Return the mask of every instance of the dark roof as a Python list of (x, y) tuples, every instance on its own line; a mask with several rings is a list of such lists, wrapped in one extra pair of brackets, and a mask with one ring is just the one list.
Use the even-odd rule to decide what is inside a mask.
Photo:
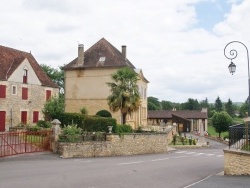
[(170, 119), (172, 118), (172, 114), (176, 116), (185, 118), (186, 119), (207, 119), (207, 112), (195, 111), (186, 110), (180, 111), (162, 110), (149, 110), (148, 113), (148, 118), (151, 119), (163, 119), (165, 118)]
[(27, 58), (29, 62), (36, 74), (42, 85), (45, 86), (51, 87), (58, 88), (58, 87), (46, 74), (42, 69), (35, 59), (31, 53), (29, 53), (11, 48), (3, 46), (0, 45), (0, 80), (7, 80), (21, 63), (22, 63), (25, 58)]
[[(77, 66), (77, 59), (79, 58), (76, 58), (68, 64), (62, 69), (66, 70), (77, 69), (94, 68), (99, 67), (97, 68), (104, 67), (106, 68), (111, 67), (124, 67), (126, 66), (135, 69), (134, 65), (126, 58), (124, 58), (124, 57), (120, 51), (116, 49), (113, 45), (109, 43), (106, 39), (103, 38), (100, 40), (87, 50), (84, 53), (84, 63), (82, 67)], [(105, 57), (105, 61), (100, 66), (99, 61), (100, 57)]]

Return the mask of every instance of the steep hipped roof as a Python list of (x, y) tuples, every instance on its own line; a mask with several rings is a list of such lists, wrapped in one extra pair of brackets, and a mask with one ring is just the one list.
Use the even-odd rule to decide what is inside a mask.
[(0, 45), (0, 80), (8, 80), (8, 79), (16, 69), (24, 60), (26, 58), (27, 58), (29, 62), (43, 86), (58, 88), (58, 86), (44, 73), (42, 69), (35, 59), (32, 54), (11, 48), (3, 46)]
[(149, 110), (148, 113), (148, 118), (151, 119), (163, 119), (165, 118), (170, 119), (172, 118), (172, 114), (176, 116), (185, 118), (186, 119), (207, 119), (207, 112), (196, 111), (192, 111), (186, 110), (180, 111), (162, 110), (158, 110), (152, 111), (154, 110)]
[[(63, 68), (64, 70), (79, 69), (101, 67), (105, 68), (112, 67), (123, 67), (127, 66), (131, 68), (135, 69), (134, 65), (126, 58), (124, 58), (124, 57), (120, 51), (116, 49), (113, 45), (109, 43), (106, 39), (103, 38), (100, 40), (87, 50), (84, 53), (84, 63), (81, 67), (77, 66), (77, 59), (79, 58), (76, 58), (71, 62), (68, 64)], [(105, 57), (104, 61), (101, 65), (98, 63), (101, 57)]]

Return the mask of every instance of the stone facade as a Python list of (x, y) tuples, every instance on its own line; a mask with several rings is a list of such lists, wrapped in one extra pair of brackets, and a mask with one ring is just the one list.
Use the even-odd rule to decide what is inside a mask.
[(120, 111), (115, 112), (110, 111), (107, 100), (108, 96), (111, 95), (110, 88), (106, 83), (114, 82), (110, 76), (115, 73), (120, 69), (124, 67), (129, 67), (137, 73), (138, 77), (137, 83), (141, 98), (141, 103), (140, 108), (127, 116), (126, 123), (131, 125), (135, 130), (139, 126), (147, 126), (147, 86), (148, 82), (144, 76), (141, 69), (136, 69), (126, 57), (126, 48), (124, 45), (121, 53), (112, 45), (103, 38), (86, 51), (83, 51), (83, 45), (79, 45), (78, 50), (78, 57), (63, 68), (65, 72), (65, 112), (80, 112), (80, 109), (84, 107), (88, 110), (88, 115), (95, 115), (99, 110), (108, 110), (116, 120), (119, 125), (122, 121), (122, 116)]
[(250, 152), (243, 151), (239, 150), (234, 150), (224, 149), (224, 174), (227, 175), (250, 175)]
[[(5, 99), (1, 99), (1, 102), (0, 111), (5, 111), (6, 113), (6, 120), (5, 129), (9, 131), (9, 127), (13, 127), (16, 126), (21, 123), (21, 112), (26, 110), (27, 114), (27, 124), (32, 124), (33, 122), (33, 111), (37, 111), (39, 116), (38, 119), (43, 119), (43, 115), (42, 110), (46, 101), (46, 90), (50, 90), (51, 92), (51, 96), (57, 96), (58, 94), (58, 88), (54, 88), (46, 87), (39, 85), (30, 84), (26, 84), (15, 82), (10, 82), (4, 81), (6, 82), (0, 82), (1, 85), (1, 83), (5, 85), (6, 85), (6, 97)], [(28, 99), (26, 100), (22, 100), (22, 87), (28, 88)], [(15, 86), (16, 88), (16, 94), (12, 94), (12, 87)]]
[(43, 119), (42, 109), (43, 109), (45, 102), (54, 96), (57, 96), (59, 92), (59, 87), (49, 78), (35, 59), (32, 54), (11, 48), (5, 47), (0, 45), (0, 60), (1, 64), (0, 75), (0, 131), (9, 131), (10, 127), (14, 127), (21, 123), (28, 124), (34, 124), (39, 120)]
[(58, 152), (62, 158), (83, 157), (98, 157), (130, 155), (146, 154), (153, 153), (162, 153), (167, 152), (168, 140), (169, 139), (166, 133), (153, 134), (149, 133), (147, 134), (127, 134), (119, 136), (120, 135), (111, 134), (107, 135), (106, 141), (91, 141), (79, 143), (58, 143)]

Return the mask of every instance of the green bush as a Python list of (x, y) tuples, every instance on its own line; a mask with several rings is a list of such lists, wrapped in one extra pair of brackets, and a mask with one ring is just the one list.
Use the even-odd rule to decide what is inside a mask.
[(174, 135), (173, 138), (173, 143), (175, 146), (177, 139), (177, 135)]
[(112, 126), (112, 132), (116, 132), (116, 119), (112, 118), (108, 118), (92, 116), (86, 116), (83, 121), (83, 130), (89, 132), (109, 132), (108, 130), (108, 126)]
[(193, 139), (193, 145), (196, 145), (197, 141), (196, 139)]
[(116, 128), (116, 129), (115, 133), (119, 133), (117, 134), (122, 133), (132, 133), (133, 131), (132, 127), (131, 126), (126, 124), (121, 124), (123, 125), (118, 124)]
[(59, 119), (60, 123), (61, 121), (61, 126), (64, 127), (68, 125), (70, 125), (74, 124), (81, 128), (83, 128), (83, 122), (85, 117), (86, 116), (79, 113), (63, 113), (56, 119)]
[(95, 114), (101, 117), (112, 117), (111, 113), (109, 111), (105, 110), (101, 110), (99, 111)]
[(27, 131), (35, 132), (41, 130), (41, 127), (37, 126), (29, 126), (25, 129), (27, 129)]
[(87, 115), (88, 113), (88, 112), (87, 108), (83, 107), (80, 109), (81, 114), (83, 115)]
[(61, 134), (59, 136), (59, 141), (62, 142), (78, 142), (82, 140), (82, 129), (78, 127), (76, 126), (78, 125), (67, 125), (69, 126), (65, 126), (62, 130)]
[(39, 120), (36, 124), (36, 126), (43, 128), (51, 128), (52, 126), (50, 122), (42, 120)]
[(143, 131), (141, 126), (140, 126), (134, 131), (137, 133), (142, 133)]
[(189, 140), (189, 145), (192, 145), (193, 140), (192, 139), (192, 138), (187, 139)]

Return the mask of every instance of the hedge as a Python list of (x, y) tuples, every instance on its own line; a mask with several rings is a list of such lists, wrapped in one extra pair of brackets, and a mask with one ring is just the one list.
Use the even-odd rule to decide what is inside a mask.
[(108, 126), (113, 126), (112, 132), (115, 132), (116, 130), (116, 119), (112, 118), (99, 117), (93, 116), (87, 116), (84, 118), (83, 125), (83, 130), (89, 132), (108, 132)]
[(83, 122), (86, 116), (79, 113), (62, 113), (57, 119), (61, 122), (61, 126), (64, 127), (68, 125), (77, 125), (77, 127), (83, 128)]

